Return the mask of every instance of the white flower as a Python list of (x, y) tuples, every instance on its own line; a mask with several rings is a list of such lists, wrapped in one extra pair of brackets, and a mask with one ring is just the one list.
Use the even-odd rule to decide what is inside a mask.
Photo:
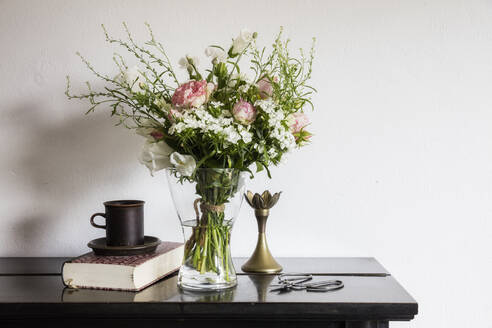
[(268, 124), (270, 128), (270, 137), (277, 140), (280, 146), (280, 149), (284, 150), (287, 152), (295, 148), (296, 146), (296, 141), (290, 130), (280, 123), (286, 120), (284, 112), (279, 108), (278, 109), (276, 105), (270, 98), (265, 100), (257, 100), (255, 103), (255, 107), (259, 108), (268, 115)]
[(250, 87), (250, 85), (249, 84), (245, 84), (243, 85), (238, 88), (239, 91), (243, 93), (247, 93)]
[(178, 135), (188, 129), (192, 129), (199, 133), (214, 135), (224, 140), (224, 148), (232, 147), (241, 140), (245, 143), (251, 143), (253, 139), (253, 133), (249, 131), (249, 128), (237, 123), (228, 110), (223, 110), (221, 116), (217, 117), (212, 116), (209, 112), (202, 107), (200, 107), (190, 111), (184, 112), (179, 121), (173, 122), (169, 130), (169, 135)]
[(271, 158), (275, 158), (277, 155), (278, 154), (276, 150), (274, 149), (276, 148), (271, 148), (268, 150), (268, 154)]
[(180, 67), (181, 68), (187, 70), (191, 70), (193, 69), (192, 65), (194, 65), (196, 68), (199, 64), (199, 58), (195, 56), (191, 56), (187, 54), (186, 56), (181, 58), (178, 63)]
[(170, 160), (171, 164), (173, 164), (179, 173), (183, 176), (191, 176), (193, 173), (196, 167), (196, 163), (194, 159), (191, 155), (183, 155), (177, 152), (173, 152), (170, 156)]
[(239, 135), (240, 134), (243, 141), (243, 142), (247, 144), (251, 142), (253, 137), (252, 133), (244, 129), (243, 129), (239, 131)]
[(252, 80), (245, 74), (243, 73), (239, 74), (237, 73), (233, 73), (231, 76), (231, 78), (228, 84), (229, 87), (233, 87), (238, 83), (241, 81), (247, 82), (245, 83), (247, 84), (251, 84)]
[(227, 58), (227, 55), (225, 51), (219, 48), (215, 47), (207, 47), (205, 50), (205, 52), (206, 56), (211, 57), (213, 63), (215, 60), (215, 63), (226, 62)]
[(229, 126), (223, 129), (223, 134), (225, 135), (225, 139), (230, 143), (232, 144), (236, 144), (241, 138), (240, 134), (239, 134), (233, 126)]
[(213, 107), (215, 108), (219, 108), (225, 105), (222, 102), (218, 101), (211, 101), (209, 104)]
[(132, 92), (135, 93), (141, 93), (145, 92), (145, 84), (146, 80), (145, 78), (138, 67), (139, 66), (133, 66), (120, 74), (119, 79), (122, 82), (130, 87)]
[(242, 29), (238, 37), (233, 40), (232, 53), (234, 54), (238, 54), (244, 51), (252, 41), (253, 39), (253, 33), (246, 29)]
[(168, 145), (163, 141), (156, 142), (146, 141), (143, 147), (139, 158), (139, 162), (144, 165), (149, 169), (152, 176), (153, 176), (154, 172), (158, 171), (171, 166), (169, 156), (174, 150)]

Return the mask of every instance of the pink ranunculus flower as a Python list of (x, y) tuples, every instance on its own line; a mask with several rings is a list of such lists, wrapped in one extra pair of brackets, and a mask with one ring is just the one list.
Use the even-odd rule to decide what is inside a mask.
[(308, 125), (310, 124), (310, 122), (306, 114), (305, 114), (301, 112), (298, 112), (290, 114), (287, 117), (287, 124), (289, 125), (290, 129), (290, 130), (293, 134), (298, 133), (304, 128)]
[(253, 105), (246, 101), (242, 100), (238, 101), (233, 107), (232, 113), (234, 118), (239, 122), (243, 124), (248, 125), (255, 121), (257, 113), (255, 107), (254, 109)]
[(179, 86), (175, 91), (172, 97), (172, 103), (174, 106), (182, 108), (199, 107), (205, 103), (208, 99), (209, 91), (206, 80), (196, 81), (192, 80)]
[[(273, 88), (272, 84), (268, 79), (266, 76), (259, 81), (257, 83), (258, 88), (259, 92), (261, 98), (264, 99), (271, 97), (273, 93)], [(275, 77), (274, 77), (273, 81), (277, 82), (279, 78)]]

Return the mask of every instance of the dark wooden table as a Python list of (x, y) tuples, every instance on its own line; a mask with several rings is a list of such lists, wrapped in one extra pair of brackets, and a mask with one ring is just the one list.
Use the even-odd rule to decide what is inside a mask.
[[(0, 258), (0, 327), (20, 327), (44, 324), (53, 327), (181, 327), (304, 327), (376, 328), (389, 327), (389, 321), (409, 321), (417, 314), (418, 304), (392, 276), (373, 258), (278, 258), (285, 272), (302, 272), (315, 274), (315, 280), (338, 279), (344, 281), (344, 289), (326, 293), (299, 291), (284, 293), (269, 292), (269, 285), (275, 282), (275, 275), (249, 275), (238, 271), (238, 285), (233, 289), (218, 293), (182, 292), (176, 285), (177, 275), (164, 279), (138, 293), (81, 289), (76, 290), (64, 288), (60, 275), (61, 265), (67, 258)], [(240, 268), (245, 259), (239, 258), (235, 260), (235, 267)]]

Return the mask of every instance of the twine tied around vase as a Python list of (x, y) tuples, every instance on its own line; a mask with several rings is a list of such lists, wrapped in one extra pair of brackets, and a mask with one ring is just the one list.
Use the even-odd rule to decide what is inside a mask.
[(223, 213), (225, 210), (225, 204), (215, 205), (204, 202), (202, 198), (197, 198), (194, 202), (194, 211), (195, 209), (197, 224), (200, 220), (200, 213), (198, 207), (199, 202), (200, 204), (200, 209), (202, 213), (203, 214), (209, 212)]
[[(196, 214), (196, 225), (193, 229), (190, 237), (185, 243), (185, 258), (193, 247), (193, 241), (198, 233), (199, 234), (201, 229), (206, 229), (206, 226), (202, 225), (203, 221), (204, 220), (200, 220), (200, 213), (198, 207), (198, 203), (203, 217), (205, 213), (211, 212), (222, 213), (225, 211), (225, 204), (215, 205), (204, 202), (202, 198), (197, 198), (194, 202), (193, 206)], [(206, 225), (206, 216), (204, 219)]]

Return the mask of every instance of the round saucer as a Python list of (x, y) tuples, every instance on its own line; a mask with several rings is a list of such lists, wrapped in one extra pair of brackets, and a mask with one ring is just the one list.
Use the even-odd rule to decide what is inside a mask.
[(159, 238), (150, 236), (144, 236), (144, 245), (126, 246), (110, 246), (106, 245), (106, 239), (105, 237), (92, 240), (87, 245), (88, 247), (93, 249), (93, 250), (96, 255), (109, 256), (121, 256), (138, 255), (150, 253), (154, 252), (157, 247), (161, 242)]

